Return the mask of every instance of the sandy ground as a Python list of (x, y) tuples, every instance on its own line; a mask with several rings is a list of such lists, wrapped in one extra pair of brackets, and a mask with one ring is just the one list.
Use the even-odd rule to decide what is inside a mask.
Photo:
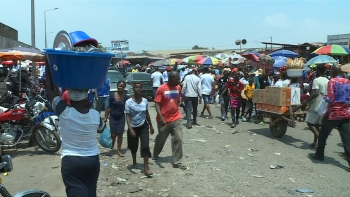
[[(298, 123), (296, 128), (289, 127), (285, 136), (279, 139), (272, 137), (267, 125), (263, 126), (252, 123), (241, 123), (234, 129), (229, 128), (229, 120), (222, 122), (219, 118), (219, 109), (211, 106), (215, 117), (212, 121), (203, 117), (198, 118), (199, 126), (189, 130), (183, 127), (184, 164), (188, 166), (188, 170), (173, 169), (171, 163), (171, 145), (169, 136), (159, 161), (150, 160), (150, 169), (155, 175), (151, 178), (145, 178), (143, 174), (142, 158), (138, 157), (139, 170), (131, 170), (130, 166), (132, 162), (130, 153), (127, 149), (126, 136), (124, 137), (123, 150), (125, 157), (121, 158), (115, 155), (115, 150), (100, 148), (101, 171), (98, 183), (98, 196), (190, 196), (300, 196), (296, 189), (308, 189), (313, 191), (302, 196), (349, 196), (350, 173), (345, 171), (348, 163), (337, 154), (343, 150), (339, 134), (335, 129), (327, 142), (325, 162), (316, 162), (309, 159), (307, 155), (315, 151), (309, 149), (309, 145), (313, 138), (311, 131), (306, 128), (306, 123)], [(3, 183), (12, 194), (27, 189), (40, 189), (48, 192), (55, 197), (65, 196), (65, 190), (60, 173), (60, 154), (51, 155), (46, 153), (38, 148), (26, 148), (24, 143), (17, 151), (12, 149), (5, 152), (13, 156), (14, 170), (8, 176), (0, 175), (3, 180)], [(150, 112), (154, 126), (156, 112), (151, 102)], [(150, 143), (152, 153), (153, 151), (155, 135), (152, 135)], [(284, 166), (280, 169), (271, 169), (269, 165)]]

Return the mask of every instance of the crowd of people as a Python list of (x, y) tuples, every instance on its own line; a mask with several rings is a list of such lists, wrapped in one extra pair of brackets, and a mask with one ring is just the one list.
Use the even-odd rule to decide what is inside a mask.
[[(149, 114), (149, 103), (142, 95), (142, 83), (133, 83), (133, 95), (129, 98), (125, 93), (125, 82), (120, 80), (117, 84), (117, 92), (110, 92), (110, 85), (108, 77), (101, 88), (94, 90), (66, 90), (65, 96), (60, 97), (57, 90), (53, 85), (51, 77), (46, 77), (46, 89), (53, 108), (60, 118), (62, 142), (62, 175), (68, 196), (73, 196), (77, 193), (85, 192), (86, 196), (96, 196), (96, 188), (99, 171), (98, 153), (96, 137), (96, 132), (102, 132), (106, 124), (109, 124), (113, 146), (117, 141), (117, 155), (124, 158), (121, 149), (125, 124), (127, 127), (127, 143), (132, 155), (132, 167), (137, 169), (137, 152), (139, 147), (144, 166), (144, 174), (151, 177), (152, 173), (148, 165), (150, 158), (157, 160), (169, 135), (171, 135), (172, 159), (173, 168), (188, 169), (183, 163), (183, 136), (181, 110), (185, 113), (186, 128), (191, 129), (193, 125), (198, 125), (198, 104), (205, 103), (199, 115), (211, 120), (216, 115), (221, 116), (221, 121), (225, 121), (231, 118), (231, 128), (237, 127), (241, 121), (246, 122), (253, 122), (254, 115), (260, 124), (264, 124), (263, 115), (256, 110), (252, 98), (254, 89), (264, 89), (268, 86), (285, 87), (300, 87), (302, 92), (301, 97), (302, 106), (308, 110), (305, 120), (314, 135), (314, 141), (309, 145), (317, 150), (311, 157), (323, 161), (326, 139), (333, 128), (338, 128), (344, 145), (344, 156), (350, 164), (350, 141), (349, 126), (350, 114), (348, 110), (350, 87), (350, 81), (344, 78), (339, 66), (335, 65), (328, 72), (325, 64), (319, 64), (303, 77), (295, 78), (289, 78), (285, 70), (279, 70), (279, 75), (272, 71), (268, 72), (260, 69), (254, 71), (248, 67), (226, 66), (220, 68), (214, 67), (203, 67), (189, 66), (183, 67), (179, 70), (169, 67), (162, 73), (156, 68), (151, 69), (151, 80), (153, 84), (155, 108), (157, 115), (156, 120), (152, 120)], [(324, 99), (328, 104), (328, 110), (324, 116), (317, 115), (317, 107)], [(149, 146), (149, 135), (157, 133), (155, 144), (152, 153)], [(211, 110), (211, 104), (221, 107), (221, 113), (217, 114)], [(96, 110), (92, 108), (92, 101), (90, 96), (97, 101)], [(100, 117), (100, 113), (104, 108), (105, 112), (104, 120)], [(153, 121), (156, 122), (157, 132), (153, 126)], [(96, 169), (94, 173), (90, 173), (91, 169)], [(50, 73), (48, 68), (45, 73)], [(87, 167), (81, 167), (88, 163)], [(231, 117), (227, 116), (230, 111)]]

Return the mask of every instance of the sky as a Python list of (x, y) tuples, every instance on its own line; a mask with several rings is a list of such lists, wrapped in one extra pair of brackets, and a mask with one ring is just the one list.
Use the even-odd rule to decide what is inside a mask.
[[(218, 49), (230, 49), (239, 48), (234, 41), (241, 39), (247, 39), (247, 44), (241, 48), (248, 48), (265, 47), (259, 42), (270, 42), (270, 36), (274, 43), (282, 43), (295, 44), (309, 42), (327, 42), (327, 35), (344, 34), (350, 33), (349, 14), (350, 0), (275, 0), (271, 1), (265, 0), (182, 0), (144, 0), (140, 1), (132, 0), (35, 0), (35, 19), (36, 47), (40, 49), (45, 48), (45, 34), (44, 11), (55, 8), (59, 9), (46, 12), (46, 26), (48, 47), (52, 48), (54, 38), (57, 33), (62, 30), (69, 32), (81, 30), (97, 40), (105, 47), (111, 47), (111, 40), (128, 40), (130, 51), (137, 52), (145, 50), (191, 49), (194, 45)], [(20, 41), (31, 45), (31, 0), (1, 0), (0, 22), (12, 27), (18, 31)]]

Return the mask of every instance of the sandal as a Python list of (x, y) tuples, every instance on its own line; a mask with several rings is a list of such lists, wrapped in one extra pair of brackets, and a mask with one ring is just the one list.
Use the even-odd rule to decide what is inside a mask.
[(312, 143), (310, 144), (310, 148), (315, 149), (317, 149), (317, 145), (316, 145)]
[(231, 127), (231, 128), (235, 128), (236, 126), (236, 124), (232, 124)]
[(181, 164), (181, 163), (177, 164), (173, 164), (173, 168), (177, 168), (182, 170), (186, 170), (189, 168), (187, 167), (186, 166)]

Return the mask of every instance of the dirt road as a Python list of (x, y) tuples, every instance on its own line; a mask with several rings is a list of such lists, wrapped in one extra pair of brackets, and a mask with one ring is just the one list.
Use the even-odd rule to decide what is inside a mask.
[[(348, 163), (337, 154), (343, 150), (339, 134), (335, 129), (328, 140), (325, 153), (327, 157), (324, 162), (314, 162), (306, 156), (314, 150), (309, 149), (309, 145), (313, 138), (312, 133), (306, 129), (306, 123), (298, 123), (296, 128), (289, 127), (286, 135), (280, 139), (272, 138), (267, 125), (263, 126), (252, 123), (241, 123), (234, 129), (229, 128), (228, 121), (222, 122), (219, 118), (219, 108), (213, 108), (213, 114), (218, 117), (211, 120), (199, 116), (198, 121), (201, 126), (183, 130), (184, 142), (184, 163), (190, 168), (186, 170), (173, 169), (170, 163), (171, 157), (170, 136), (158, 161), (150, 161), (150, 169), (154, 174), (153, 178), (144, 178), (142, 171), (142, 158), (138, 158), (140, 171), (132, 171), (130, 167), (131, 163), (131, 153), (127, 150), (126, 137), (123, 144), (124, 158), (117, 157), (114, 150), (100, 148), (101, 171), (98, 186), (98, 196), (196, 196), (299, 196), (297, 189), (308, 189), (314, 192), (302, 196), (349, 196), (348, 187), (350, 183), (350, 173), (345, 171)], [(34, 149), (26, 148), (6, 151), (13, 156), (14, 170), (7, 176), (0, 175), (6, 187), (13, 193), (26, 189), (35, 188), (47, 191), (54, 197), (65, 196), (64, 187), (60, 173), (60, 156), (47, 154), (38, 148)], [(155, 110), (151, 102), (150, 112), (155, 125)], [(150, 145), (153, 152), (155, 135), (152, 135)], [(279, 169), (271, 169), (269, 165), (283, 166)]]

